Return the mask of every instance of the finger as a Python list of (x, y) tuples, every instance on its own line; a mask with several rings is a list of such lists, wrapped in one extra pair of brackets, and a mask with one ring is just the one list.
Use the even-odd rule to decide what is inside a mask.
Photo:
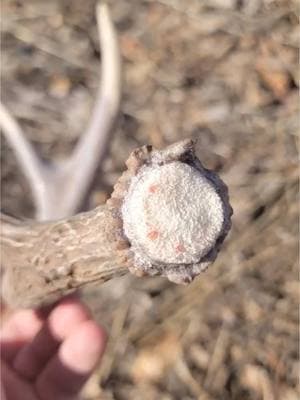
[(6, 362), (11, 363), (12, 361), (23, 346), (35, 336), (40, 329), (43, 323), (43, 321), (34, 311), (30, 310), (22, 310), (17, 312), (10, 318), (6, 321), (0, 331), (1, 355)]
[(52, 310), (56, 308), (59, 304), (65, 303), (73, 301), (77, 303), (80, 303), (80, 297), (78, 292), (74, 292), (68, 295), (67, 295), (54, 303), (44, 305), (35, 310), (38, 316), (39, 316), (44, 319), (48, 318), (48, 317)]
[(54, 355), (58, 348), (60, 343), (70, 335), (84, 321), (88, 320), (90, 317), (89, 313), (86, 307), (77, 300), (72, 299), (68, 299), (59, 304), (50, 314), (46, 322), (32, 341), (26, 345), (20, 350), (15, 359), (13, 365), (14, 369), (25, 378), (31, 380), (36, 378), (50, 358)]
[(36, 384), (37, 392), (43, 400), (48, 400), (52, 399), (61, 400), (68, 398), (72, 398), (79, 392), (99, 361), (104, 351), (106, 341), (103, 329), (97, 325), (94, 321), (90, 320), (82, 323), (76, 332), (73, 333), (61, 346), (57, 354), (48, 364), (38, 379)]
[(0, 396), (1, 400), (17, 399), (28, 400), (34, 400), (34, 395), (29, 385), (22, 381), (17, 377), (15, 372), (11, 369), (9, 367), (5, 362), (1, 362), (1, 394)]

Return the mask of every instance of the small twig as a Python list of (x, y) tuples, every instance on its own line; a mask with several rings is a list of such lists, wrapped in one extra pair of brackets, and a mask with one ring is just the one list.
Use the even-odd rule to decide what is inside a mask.
[[(16, 38), (17, 40), (33, 47), (39, 51), (48, 55), (54, 57), (63, 62), (74, 67), (86, 70), (92, 73), (98, 72), (98, 68), (93, 65), (88, 65), (84, 60), (68, 52), (66, 55), (61, 49), (57, 49), (57, 45), (52, 41), (48, 38), (44, 37), (36, 37), (33, 35), (31, 30), (20, 23), (16, 30), (13, 26), (6, 27), (2, 25), (0, 29), (0, 32), (8, 32)], [(17, 23), (19, 20), (11, 21), (11, 22)], [(5, 21), (8, 25), (10, 21)]]
[(147, 275), (161, 275), (176, 283), (189, 283), (214, 260), (229, 229), (232, 210), (229, 204), (226, 186), (214, 173), (205, 169), (194, 154), (194, 142), (186, 140), (160, 151), (154, 151), (148, 146), (137, 149), (132, 153), (127, 162), (128, 170), (124, 172), (116, 184), (112, 196), (105, 205), (88, 212), (64, 220), (38, 223), (19, 223), (6, 217), (2, 218), (2, 262), (5, 268), (3, 291), (4, 298), (10, 305), (21, 307), (36, 306), (54, 301), (88, 283), (96, 282), (100, 283), (129, 271), (138, 276)]
[(9, 143), (15, 152), (24, 173), (30, 184), (36, 208), (36, 216), (38, 220), (49, 220), (69, 216), (78, 210), (92, 181), (96, 169), (103, 159), (106, 152), (112, 128), (119, 109), (121, 87), (120, 57), (116, 34), (106, 5), (101, 3), (96, 10), (102, 54), (102, 79), (91, 121), (86, 131), (82, 136), (70, 157), (62, 163), (54, 163), (47, 165), (40, 159), (31, 145), (26, 139), (20, 127), (2, 104), (0, 108), (0, 125)]

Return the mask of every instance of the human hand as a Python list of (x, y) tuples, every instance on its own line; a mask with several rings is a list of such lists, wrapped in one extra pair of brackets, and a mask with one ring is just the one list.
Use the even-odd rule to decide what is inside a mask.
[(3, 394), (0, 399), (4, 400), (73, 400), (78, 399), (78, 395), (82, 387), (91, 374), (101, 357), (105, 347), (105, 333), (92, 319), (87, 309), (77, 299), (66, 299), (58, 304), (47, 316), (32, 310), (26, 310), (18, 311), (5, 323), (0, 332), (1, 354), (1, 383)]

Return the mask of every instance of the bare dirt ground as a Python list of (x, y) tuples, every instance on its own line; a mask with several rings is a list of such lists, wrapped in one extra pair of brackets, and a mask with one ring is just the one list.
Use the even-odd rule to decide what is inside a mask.
[[(299, 32), (297, 1), (279, 0), (140, 0), (110, 1), (113, 18), (119, 33), (123, 61), (124, 81), (121, 113), (109, 151), (89, 198), (89, 208), (105, 201), (131, 149), (149, 142), (158, 148), (187, 136), (198, 139), (198, 155), (205, 165), (218, 171), (229, 187), (234, 214), (232, 231), (216, 263), (188, 287), (177, 286), (162, 279), (125, 277), (98, 288), (85, 290), (84, 296), (99, 321), (105, 325), (110, 335), (110, 342), (103, 362), (86, 387), (85, 399), (148, 400), (241, 400), (295, 400), (299, 398), (299, 358), (298, 201), (298, 89), (299, 73), (298, 56)], [(60, 158), (67, 153), (87, 124), (99, 77), (100, 55), (94, 11), (95, 2), (90, 0), (58, 1), (27, 0), (23, 2), (2, 0), (2, 98), (24, 129), (28, 137), (43, 156)], [(33, 209), (29, 189), (12, 153), (3, 139), (1, 148), (2, 210), (17, 216), (31, 216)]]

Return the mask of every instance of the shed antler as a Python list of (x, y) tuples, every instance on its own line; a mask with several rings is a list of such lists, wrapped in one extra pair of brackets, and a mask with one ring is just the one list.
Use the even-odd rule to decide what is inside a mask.
[(232, 212), (228, 199), (227, 188), (215, 173), (205, 169), (194, 154), (194, 142), (185, 140), (160, 151), (152, 151), (150, 145), (137, 149), (132, 153), (127, 162), (128, 170), (123, 173), (115, 186), (113, 194), (106, 204), (88, 212), (61, 221), (23, 224), (4, 217), (2, 221), (2, 259), (5, 269), (2, 295), (10, 305), (24, 307), (37, 306), (54, 301), (87, 283), (96, 282), (100, 283), (129, 271), (139, 276), (146, 275), (162, 275), (177, 283), (189, 283), (215, 259), (221, 244), (230, 228), (230, 219)]
[(45, 164), (37, 154), (31, 145), (26, 139), (20, 127), (4, 106), (0, 103), (0, 125), (10, 145), (14, 151), (31, 188), (36, 209), (36, 219), (41, 220), (47, 220), (61, 218), (74, 214), (79, 208), (90, 185), (97, 167), (104, 157), (112, 128), (119, 109), (121, 86), (120, 58), (117, 37), (106, 4), (99, 4), (96, 10), (101, 48), (102, 61), (101, 66), (102, 71), (101, 82), (92, 116), (89, 125), (79, 141), (70, 157), (62, 163)]

